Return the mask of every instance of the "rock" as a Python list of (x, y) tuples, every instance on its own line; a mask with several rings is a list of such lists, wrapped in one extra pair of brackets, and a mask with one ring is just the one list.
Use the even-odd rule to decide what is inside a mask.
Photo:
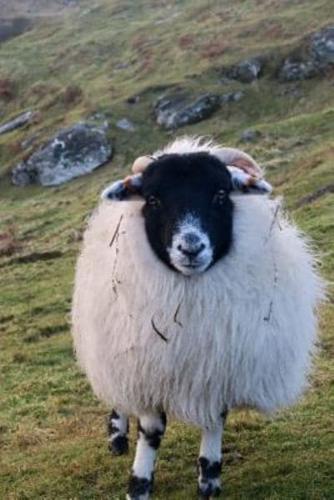
[(116, 122), (116, 126), (121, 129), (124, 130), (132, 132), (135, 131), (135, 127), (133, 123), (129, 120), (126, 118), (122, 118), (124, 119), (121, 119)]
[(311, 46), (310, 50), (313, 57), (320, 65), (325, 65), (334, 64), (334, 26), (331, 26), (320, 31), (314, 34), (311, 40)]
[(224, 94), (221, 98), (221, 102), (226, 103), (233, 102), (237, 102), (241, 100), (244, 96), (246, 94), (242, 91), (235, 91), (237, 92), (232, 92)]
[(252, 58), (243, 61), (236, 65), (229, 68), (223, 72), (228, 78), (237, 80), (243, 83), (250, 83), (259, 78), (263, 69), (263, 60), (260, 58)]
[(302, 55), (297, 56), (291, 55), (283, 61), (283, 63), (278, 73), (279, 79), (284, 82), (302, 80), (312, 78), (324, 74), (329, 67), (334, 64), (334, 26), (330, 27), (327, 27), (316, 33), (309, 39), (307, 49), (303, 50), (299, 47), (299, 51)]
[(174, 129), (198, 122), (211, 116), (221, 105), (221, 98), (217, 95), (209, 93), (199, 96), (193, 100), (183, 94), (178, 94), (170, 96), (162, 96), (155, 105), (154, 110), (157, 123), (167, 129)]
[(245, 142), (252, 142), (258, 139), (261, 135), (261, 134), (259, 131), (250, 129), (247, 129), (243, 131), (240, 137), (241, 140)]
[(106, 131), (109, 129), (110, 125), (109, 119), (110, 115), (109, 113), (95, 112), (87, 117), (86, 119), (86, 123), (105, 130)]
[(313, 60), (294, 60), (291, 58), (287, 58), (280, 69), (278, 76), (280, 81), (285, 82), (303, 80), (313, 78), (319, 74), (319, 69)]
[(127, 98), (127, 103), (133, 105), (133, 104), (137, 104), (140, 100), (140, 96), (138, 95), (133, 95), (135, 96), (131, 96)]
[(16, 166), (12, 172), (12, 183), (19, 186), (23, 186), (36, 183), (45, 186), (55, 186), (61, 184), (79, 176), (89, 173), (110, 159), (112, 155), (112, 148), (106, 136), (106, 132), (105, 128), (83, 123), (79, 123), (70, 128), (61, 131), (47, 143), (34, 153), (25, 161)]
[(32, 24), (28, 18), (20, 17), (15, 18), (0, 19), (0, 43), (20, 35), (26, 31), (31, 28)]
[(13, 119), (5, 123), (0, 126), (0, 135), (11, 131), (23, 126), (28, 123), (29, 123), (33, 120), (34, 116), (34, 112), (30, 111), (21, 114), (17, 116)]

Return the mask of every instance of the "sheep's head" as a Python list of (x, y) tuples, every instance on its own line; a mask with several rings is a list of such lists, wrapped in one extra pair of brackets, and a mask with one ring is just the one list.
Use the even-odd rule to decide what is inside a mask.
[[(254, 167), (249, 165), (242, 170), (234, 166), (227, 167), (218, 155), (206, 151), (181, 154), (164, 154), (155, 159), (144, 157), (135, 162), (133, 169), (135, 174), (108, 187), (102, 194), (103, 198), (116, 199), (128, 198), (131, 193), (141, 194), (145, 201), (142, 211), (145, 221), (145, 227), (149, 243), (157, 256), (169, 267), (188, 276), (203, 272), (228, 253), (232, 240), (233, 214), (233, 203), (229, 195), (234, 189), (245, 190), (253, 189), (258, 192), (268, 192), (271, 188), (265, 181), (245, 171)], [(234, 163), (245, 161), (239, 157)], [(238, 151), (226, 148), (225, 151)]]
[(143, 173), (142, 182), (142, 195), (145, 200), (143, 211), (147, 236), (152, 248), (159, 258), (169, 266), (185, 275), (197, 274), (204, 271), (220, 258), (227, 253), (231, 243), (233, 204), (229, 197), (232, 188), (231, 175), (223, 164), (215, 157), (206, 153), (193, 153), (184, 155), (166, 155), (151, 163)]

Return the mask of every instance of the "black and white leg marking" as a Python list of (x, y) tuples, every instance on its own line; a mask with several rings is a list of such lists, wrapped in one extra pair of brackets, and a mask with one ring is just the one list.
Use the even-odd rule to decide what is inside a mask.
[(138, 424), (138, 439), (133, 467), (128, 489), (127, 500), (148, 500), (153, 487), (154, 467), (157, 451), (160, 445), (161, 440), (166, 428), (166, 418), (165, 414), (148, 414), (140, 416)]
[(108, 417), (107, 425), (108, 437), (108, 447), (112, 454), (116, 455), (120, 455), (124, 454), (128, 452), (128, 438), (127, 436), (129, 428), (128, 417), (124, 414), (113, 410), (111, 414)]
[(221, 486), (220, 479), (222, 463), (222, 441), (223, 427), (228, 413), (222, 415), (222, 419), (213, 429), (207, 430), (203, 430), (200, 449), (200, 455), (198, 461), (198, 470), (199, 474), (198, 479), (198, 489), (200, 498), (209, 499), (207, 498), (218, 496), (221, 491)]

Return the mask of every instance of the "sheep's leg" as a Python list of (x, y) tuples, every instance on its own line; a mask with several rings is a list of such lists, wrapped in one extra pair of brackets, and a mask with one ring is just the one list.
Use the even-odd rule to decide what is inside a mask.
[(165, 414), (155, 414), (153, 413), (140, 416), (138, 424), (138, 439), (134, 463), (128, 489), (127, 500), (148, 500), (153, 487), (154, 466), (157, 452), (160, 445), (161, 439), (165, 431), (166, 423), (166, 418)]
[(198, 470), (199, 474), (198, 481), (199, 498), (208, 498), (218, 496), (221, 491), (220, 477), (222, 464), (222, 439), (223, 429), (227, 415), (227, 411), (222, 414), (222, 420), (218, 422), (215, 428), (203, 430), (200, 449), (200, 455), (198, 461)]
[(128, 452), (128, 439), (127, 435), (129, 430), (128, 416), (123, 413), (113, 410), (108, 417), (107, 425), (108, 439), (108, 447), (112, 454), (116, 455), (120, 455), (124, 454)]

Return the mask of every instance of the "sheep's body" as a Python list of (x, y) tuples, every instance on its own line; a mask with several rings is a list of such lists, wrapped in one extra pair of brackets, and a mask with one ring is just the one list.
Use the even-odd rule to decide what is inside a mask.
[(156, 257), (148, 243), (141, 214), (142, 200), (102, 203), (91, 220), (85, 235), (82, 253), (77, 267), (73, 311), (73, 334), (78, 359), (98, 397), (127, 414), (140, 415), (148, 411), (159, 409), (178, 419), (204, 427), (215, 426), (224, 407), (253, 407), (265, 412), (271, 412), (293, 403), (303, 390), (310, 366), (316, 331), (315, 308), (322, 295), (322, 283), (313, 268), (313, 257), (297, 230), (278, 213), (277, 203), (263, 196), (239, 195), (232, 198), (235, 203), (233, 244), (229, 254), (204, 273), (189, 278), (170, 270)]

